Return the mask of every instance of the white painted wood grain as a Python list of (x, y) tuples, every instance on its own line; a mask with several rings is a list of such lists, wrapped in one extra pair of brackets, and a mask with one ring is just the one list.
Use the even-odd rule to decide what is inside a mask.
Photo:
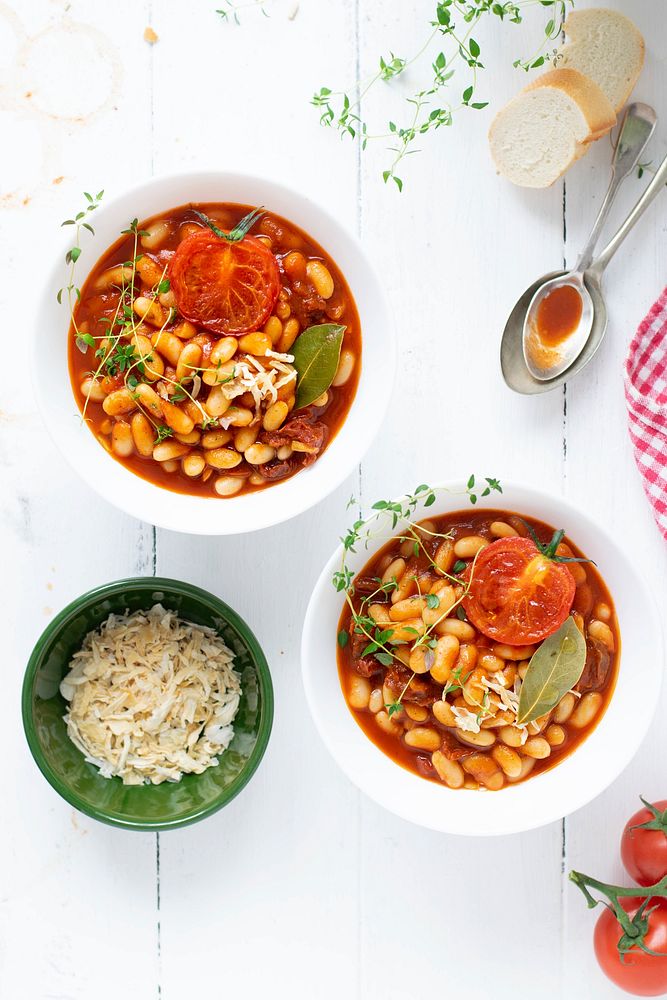
[[(591, 367), (567, 388), (567, 435), (566, 490), (572, 498), (589, 505), (606, 525), (623, 538), (664, 609), (666, 585), (664, 543), (650, 516), (633, 458), (627, 430), (622, 384), (624, 362), (628, 344), (639, 322), (667, 282), (667, 252), (664, 236), (667, 225), (667, 197), (663, 194), (629, 237), (610, 266), (604, 283), (611, 321), (606, 341)], [(655, 798), (663, 795), (665, 747), (664, 713), (667, 707), (667, 693), (664, 689), (659, 710), (648, 739), (629, 768), (605, 794), (566, 821), (566, 869), (598, 872), (600, 877), (630, 884), (619, 863), (618, 844), (623, 825), (638, 805), (638, 793)], [(667, 113), (667, 24), (648, 0), (609, 3), (634, 18), (648, 41), (646, 66), (634, 96), (653, 105), (658, 113), (658, 128), (647, 155), (658, 163), (667, 149), (666, 129)], [(585, 978), (590, 1000), (621, 996), (591, 965), (590, 938), (596, 916), (588, 911), (578, 891), (566, 884), (564, 891), (566, 937), (565, 989), (572, 993)], [(599, 205), (609, 150), (600, 143), (567, 180), (568, 258), (572, 260)], [(610, 236), (647, 182), (647, 178), (627, 180), (607, 231)], [(632, 670), (632, 650), (624, 650), (622, 669)]]
[[(664, 603), (665, 553), (641, 493), (627, 438), (620, 372), (625, 344), (667, 276), (664, 236), (667, 205), (658, 204), (609, 269), (610, 335), (600, 357), (568, 390), (529, 400), (512, 395), (501, 381), (497, 355), (500, 332), (513, 301), (534, 276), (574, 257), (602, 193), (609, 150), (601, 144), (550, 192), (518, 192), (494, 176), (485, 145), (492, 109), (460, 114), (453, 127), (432, 135), (406, 167), (404, 195), (385, 189), (379, 177), (387, 155), (375, 144), (364, 154), (319, 127), (309, 96), (320, 86), (353, 85), (374, 71), (380, 53), (406, 53), (420, 46), (431, 7), (415, 0), (393, 5), (377, 0), (275, 0), (268, 20), (250, 7), (240, 27), (220, 22), (213, 2), (187, 6), (175, 0), (106, 3), (0, 2), (0, 126), (6, 139), (0, 159), (0, 250), (5, 267), (0, 296), (6, 338), (27, 326), (39, 265), (32, 238), (39, 227), (45, 260), (54, 251), (49, 234), (76, 208), (82, 188), (105, 186), (110, 194), (152, 173), (196, 166), (241, 169), (284, 180), (325, 204), (362, 237), (385, 280), (400, 338), (399, 378), (382, 437), (357, 473), (322, 505), (290, 524), (237, 539), (207, 539), (154, 531), (112, 510), (73, 478), (44, 434), (33, 402), (12, 370), (2, 365), (0, 451), (3, 542), (2, 610), (10, 645), (0, 689), (7, 710), (0, 746), (13, 766), (2, 770), (4, 864), (0, 870), (0, 996), (20, 1000), (144, 1000), (197, 994), (292, 997), (420, 1000), (435, 993), (481, 1000), (492, 994), (509, 1000), (531, 982), (546, 1000), (616, 997), (597, 970), (589, 950), (593, 919), (564, 879), (571, 866), (620, 877), (615, 838), (639, 791), (659, 796), (665, 734), (659, 722), (633, 766), (604, 796), (565, 823), (496, 841), (452, 838), (418, 830), (362, 798), (328, 758), (307, 715), (298, 664), (299, 630), (312, 583), (347, 521), (344, 505), (352, 492), (366, 505), (414, 485), (476, 473), (536, 482), (585, 504), (626, 538)], [(24, 743), (17, 704), (24, 662), (47, 617), (89, 586), (127, 574), (148, 573), (155, 569), (211, 589), (234, 606), (253, 627), (270, 660), (276, 692), (276, 722), (269, 750), (255, 780), (226, 810), (200, 825), (156, 838), (108, 829), (71, 813), (35, 771)], [(510, 61), (533, 47), (536, 20), (481, 37), (487, 72), (480, 77), (480, 96), (497, 106), (525, 82)], [(637, 93), (665, 116), (667, 26), (650, 0), (611, 3), (634, 16), (649, 40), (649, 62)], [(379, 85), (364, 106), (378, 125), (401, 110), (394, 89)], [(504, 940), (508, 926), (522, 934), (520, 971)], [(149, 20), (160, 38), (152, 49), (141, 38)], [(404, 88), (418, 86), (417, 67), (407, 73)]]
[[(0, 732), (3, 860), (0, 872), (0, 996), (20, 1000), (113, 1000), (131, 983), (136, 997), (155, 997), (157, 983), (155, 838), (149, 835), (127, 838), (74, 812), (47, 785), (32, 763), (22, 732), (20, 702), (22, 674), (32, 646), (50, 617), (85, 589), (108, 580), (152, 570), (152, 530), (117, 513), (73, 477), (45, 433), (19, 365), (3, 365), (0, 437), (2, 528), (2, 618), (5, 641), (0, 686), (4, 714)], [(108, 20), (101, 5), (73, 4), (67, 14), (59, 3), (16, 4), (14, 24), (24, 40), (20, 50), (2, 44), (2, 78), (11, 81), (0, 92), (2, 128), (0, 254), (4, 265), (0, 296), (4, 350), (29, 340), (33, 299), (40, 282), (40, 259), (60, 244), (59, 223), (79, 207), (83, 188), (125, 185), (150, 166), (150, 148), (143, 141), (150, 125), (150, 96), (141, 37), (146, 17), (145, 8), (129, 1), (116, 5), (119, 18)], [(99, 92), (94, 78), (105, 62), (124, 67), (115, 92)], [(73, 121), (58, 115), (59, 100), (67, 114), (82, 112), (85, 120)], [(26, 126), (37, 139), (27, 150), (21, 145)], [(35, 60), (35, 51), (52, 53), (48, 65)], [(7, 26), (6, 5), (1, 5), (0, 25)], [(106, 110), (95, 113), (95, 105), (106, 100)], [(91, 84), (80, 82), (83, 66)], [(118, 156), (118, 139), (127, 151)], [(114, 958), (127, 948), (122, 963)]]

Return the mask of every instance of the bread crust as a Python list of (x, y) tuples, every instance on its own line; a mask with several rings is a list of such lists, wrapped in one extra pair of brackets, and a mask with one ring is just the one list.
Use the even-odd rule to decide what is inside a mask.
[(598, 139), (609, 132), (617, 122), (616, 112), (610, 102), (599, 86), (587, 76), (577, 70), (566, 68), (557, 68), (544, 73), (526, 86), (525, 91), (548, 87), (559, 89), (569, 96), (579, 107), (589, 127), (589, 135), (581, 141), (586, 144)]
[[(499, 173), (505, 173), (493, 139), (502, 116), (522, 94), (542, 89), (558, 91), (577, 107), (583, 121), (577, 118), (571, 137), (575, 146), (570, 154), (561, 149), (560, 137), (554, 139), (554, 146), (544, 145), (543, 150), (557, 152), (556, 159), (551, 158), (551, 165), (557, 169), (567, 156), (571, 157), (560, 172), (559, 177), (577, 160), (587, 152), (592, 143), (608, 133), (617, 122), (617, 115), (629, 98), (643, 67), (645, 52), (644, 39), (635, 24), (623, 14), (601, 8), (590, 8), (570, 13), (563, 24), (567, 40), (554, 58), (554, 67), (529, 83), (495, 118), (489, 130), (491, 152)], [(516, 183), (526, 186), (547, 186), (547, 183), (531, 183), (533, 176), (518, 180), (516, 170), (513, 178), (510, 172), (504, 174)], [(532, 170), (530, 158), (524, 160), (523, 175)], [(582, 69), (567, 64), (569, 59), (580, 64)], [(605, 90), (619, 104), (615, 108)], [(538, 136), (538, 143), (547, 133), (543, 130)], [(553, 106), (550, 99), (545, 103), (548, 108)], [(512, 122), (510, 137), (515, 134)], [(596, 79), (590, 77), (589, 72), (594, 72)], [(524, 124), (532, 121), (529, 117)]]
[[(634, 39), (638, 53), (638, 61), (633, 70), (633, 77), (627, 84), (614, 110), (618, 114), (627, 102), (635, 86), (643, 68), (645, 57), (645, 42), (641, 33), (633, 21), (620, 12), (602, 8), (589, 8), (581, 10), (569, 12), (563, 26), (567, 41), (558, 51), (555, 58), (555, 65), (565, 62), (571, 53), (588, 44), (587, 31), (590, 24), (598, 19), (601, 21), (612, 20), (622, 25), (623, 29)], [(569, 68), (565, 65), (561, 68)]]

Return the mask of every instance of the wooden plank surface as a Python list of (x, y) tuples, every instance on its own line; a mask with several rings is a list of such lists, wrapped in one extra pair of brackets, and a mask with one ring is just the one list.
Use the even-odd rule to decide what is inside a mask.
[[(610, 333), (601, 355), (568, 390), (529, 400), (509, 393), (500, 377), (496, 348), (506, 315), (517, 296), (535, 276), (573, 259), (600, 200), (610, 148), (603, 141), (549, 192), (515, 191), (493, 173), (485, 142), (493, 108), (467, 113), (423, 142), (424, 152), (409, 159), (403, 195), (382, 185), (383, 143), (371, 143), (365, 153), (318, 126), (310, 95), (322, 85), (357, 87), (375, 70), (379, 54), (415, 52), (422, 44), (431, 7), (417, 0), (268, 1), (270, 19), (250, 5), (237, 26), (216, 16), (214, 4), (117, 0), (112, 9), (100, 0), (0, 2), (0, 245), (5, 275), (0, 292), (6, 344), (28, 334), (43, 262), (51, 262), (61, 220), (77, 208), (83, 188), (106, 188), (110, 195), (151, 174), (202, 166), (245, 170), (286, 182), (324, 204), (361, 237), (386, 285), (399, 337), (399, 375), (383, 433), (362, 466), (332, 497), (297, 521), (241, 538), (211, 539), (155, 531), (116, 512), (74, 479), (45, 433), (25, 380), (7, 363), (1, 369), (0, 461), (3, 544), (2, 609), (10, 647), (0, 682), (6, 713), (0, 741), (8, 767), (2, 768), (4, 864), (0, 873), (0, 997), (14, 1000), (179, 999), (190, 994), (293, 997), (419, 1000), (434, 994), (512, 997), (529, 981), (546, 1000), (612, 998), (619, 995), (598, 973), (589, 948), (593, 919), (565, 880), (571, 866), (620, 877), (615, 839), (639, 792), (658, 796), (666, 740), (659, 720), (635, 762), (607, 793), (569, 820), (522, 836), (492, 840), (459, 839), (423, 831), (383, 811), (353, 789), (326, 754), (307, 713), (297, 662), (301, 623), (313, 581), (347, 522), (345, 503), (352, 492), (366, 505), (415, 485), (476, 473), (534, 482), (586, 505), (624, 539), (664, 603), (665, 557), (632, 462), (622, 394), (622, 363), (628, 339), (665, 280), (667, 204), (658, 203), (608, 271)], [(90, 585), (154, 570), (217, 592), (249, 621), (268, 655), (276, 691), (276, 720), (269, 751), (254, 781), (225, 811), (197, 826), (157, 837), (113, 831), (72, 812), (45, 783), (29, 759), (18, 710), (22, 668), (46, 620)], [(480, 97), (497, 107), (525, 82), (511, 59), (533, 49), (538, 14), (525, 25), (480, 33), (487, 69), (480, 77)], [(665, 116), (667, 25), (651, 0), (610, 2), (635, 18), (649, 42), (648, 64), (636, 93)], [(364, 110), (377, 125), (402, 114), (398, 88), (379, 84), (364, 101)], [(616, 221), (645, 182), (631, 180), (619, 201)], [(507, 928), (520, 935), (521, 970), (507, 946)], [(419, 84), (419, 64), (405, 74), (404, 93)], [(651, 154), (660, 157), (667, 145), (661, 125)], [(152, 47), (141, 36), (150, 22), (159, 38)]]

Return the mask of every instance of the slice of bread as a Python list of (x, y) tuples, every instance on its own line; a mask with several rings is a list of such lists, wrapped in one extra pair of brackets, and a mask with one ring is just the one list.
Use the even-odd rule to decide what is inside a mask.
[(585, 151), (587, 144), (608, 132), (617, 123), (614, 109), (600, 88), (578, 71), (571, 69), (555, 69), (540, 76), (501, 110), (492, 123), (489, 133), (490, 148), (498, 173), (520, 186), (536, 188), (548, 187)]
[(568, 41), (555, 55), (554, 66), (575, 69), (594, 80), (603, 91), (618, 114), (629, 98), (643, 67), (645, 46), (643, 37), (632, 21), (614, 10), (592, 8), (571, 12), (563, 25)]

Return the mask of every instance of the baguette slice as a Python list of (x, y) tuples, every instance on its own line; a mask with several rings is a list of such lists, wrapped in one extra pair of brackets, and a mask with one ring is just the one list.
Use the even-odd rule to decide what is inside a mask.
[(588, 144), (607, 133), (616, 123), (616, 115), (609, 101), (598, 86), (575, 69), (555, 69), (540, 76), (499, 112), (491, 126), (489, 134), (490, 149), (498, 172), (517, 185), (534, 188), (549, 187), (586, 149)]
[(558, 67), (575, 69), (594, 80), (603, 91), (618, 114), (629, 98), (643, 67), (645, 46), (643, 37), (632, 21), (622, 14), (612, 10), (591, 8), (570, 13), (564, 24), (564, 29), (569, 41), (557, 52), (554, 63)]

